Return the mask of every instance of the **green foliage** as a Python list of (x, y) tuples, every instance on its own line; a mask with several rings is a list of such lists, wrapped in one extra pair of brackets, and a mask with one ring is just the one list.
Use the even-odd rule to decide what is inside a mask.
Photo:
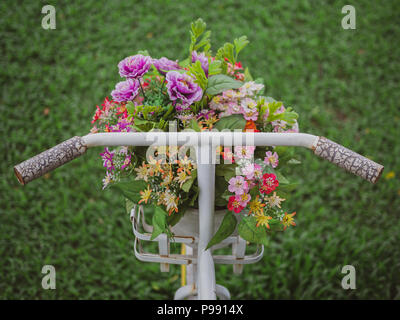
[(249, 43), (246, 36), (242, 36), (236, 39), (235, 39), (233, 44), (231, 43), (226, 43), (217, 51), (216, 58), (218, 60), (225, 62), (225, 57), (234, 66), (237, 61), (240, 50), (241, 52), (245, 46)]
[(268, 245), (268, 238), (266, 230), (266, 228), (261, 226), (259, 227), (256, 226), (257, 224), (256, 218), (252, 216), (244, 216), (241, 220), (238, 225), (238, 232), (241, 237), (246, 240), (252, 243), (254, 243)]
[[(191, 42), (189, 52), (189, 57), (191, 57), (192, 51), (199, 51), (201, 48), (207, 54), (208, 54), (211, 47), (210, 41), (211, 31), (206, 31), (206, 23), (200, 18), (191, 24), (191, 29), (190, 33), (191, 37)], [(199, 40), (200, 36), (202, 38)]]
[(235, 114), (237, 115), (232, 115), (225, 117), (221, 118), (215, 125), (214, 127), (220, 131), (225, 130), (223, 129), (230, 130), (242, 130), (245, 128), (246, 122), (242, 115), (239, 115)]
[(229, 181), (232, 177), (236, 176), (236, 166), (233, 164), (220, 164), (216, 166), (216, 176), (223, 176), (226, 181)]
[(197, 61), (189, 66), (189, 70), (188, 73), (193, 76), (194, 80), (195, 78), (195, 83), (196, 83), (204, 90), (206, 90), (208, 83), (209, 79), (206, 76), (199, 60), (197, 60)]
[(182, 190), (186, 192), (189, 192), (191, 188), (197, 177), (197, 170), (192, 170), (190, 178), (182, 185)]
[(214, 60), (209, 63), (208, 76), (210, 77), (214, 75), (216, 75), (222, 72), (222, 67), (221, 69), (222, 62), (218, 60)]
[[(219, 74), (220, 75), (215, 75), (210, 77), (208, 80), (208, 86), (206, 92), (207, 94), (212, 95), (216, 95), (225, 91), (229, 89), (236, 89), (240, 88), (243, 84), (242, 82), (235, 80), (230, 77), (225, 75)], [(199, 61), (195, 61), (200, 64), (200, 68), (202, 66), (201, 65)]]
[(128, 179), (126, 180), (122, 180), (115, 184), (111, 184), (110, 187), (115, 189), (119, 191), (125, 198), (127, 198), (134, 203), (138, 203), (140, 200), (140, 196), (139, 192), (147, 188), (147, 184), (145, 181), (141, 180), (134, 180)]
[(166, 233), (167, 229), (167, 218), (168, 214), (160, 207), (155, 205), (154, 208), (154, 214), (152, 220), (153, 231), (151, 236), (151, 240), (153, 240), (158, 236), (163, 233)]
[(215, 245), (219, 243), (228, 237), (235, 231), (237, 222), (236, 218), (232, 212), (231, 211), (227, 211), (217, 231), (208, 244), (206, 249), (208, 249)]

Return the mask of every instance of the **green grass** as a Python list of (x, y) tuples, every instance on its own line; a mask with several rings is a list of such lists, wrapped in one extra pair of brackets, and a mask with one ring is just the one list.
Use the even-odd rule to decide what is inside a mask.
[[(217, 266), (217, 281), (229, 288), (235, 299), (400, 299), (400, 160), (400, 113), (400, 48), (397, 43), (400, 36), (400, 2), (354, 1), (357, 12), (357, 30), (341, 29), (341, 8), (347, 1), (223, 1), (88, 1), (51, 1), (57, 11), (57, 30), (41, 29), (41, 8), (47, 1), (1, 1), (0, 6), (1, 144), (0, 187), (0, 299), (150, 299), (171, 298), (179, 285), (179, 266), (171, 267), (171, 273), (160, 274), (158, 265), (136, 261), (133, 252), (133, 238), (128, 217), (124, 211), (123, 200), (112, 191), (101, 192), (102, 169), (97, 150), (89, 150), (87, 155), (24, 187), (19, 185), (13, 174), (14, 165), (74, 135), (83, 135), (88, 132), (93, 111), (119, 79), (116, 65), (121, 59), (145, 48), (155, 57), (183, 58), (187, 55), (189, 23), (201, 16), (211, 29), (214, 49), (240, 35), (247, 34), (251, 42), (240, 58), (254, 75), (266, 78), (267, 94), (295, 108), (300, 114), (301, 131), (325, 136), (385, 165), (384, 177), (377, 185), (372, 185), (315, 157), (307, 150), (298, 150), (304, 161), (289, 173), (301, 185), (286, 204), (297, 213), (297, 227), (274, 239), (261, 262), (245, 267), (243, 276), (234, 275), (230, 266)], [(41, 269), (44, 264), (53, 264), (57, 271), (57, 290), (41, 289)], [(347, 264), (355, 265), (357, 272), (357, 290), (341, 289), (341, 267)], [(397, 175), (391, 179), (384, 178), (391, 170)]]

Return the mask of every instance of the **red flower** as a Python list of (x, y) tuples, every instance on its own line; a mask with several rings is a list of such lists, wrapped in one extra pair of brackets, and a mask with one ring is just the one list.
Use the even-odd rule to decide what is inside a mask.
[(240, 201), (237, 200), (235, 196), (231, 196), (229, 199), (228, 208), (228, 210), (233, 211), (236, 213), (240, 213), (244, 208), (241, 204)]
[(239, 70), (243, 69), (241, 62), (236, 62), (234, 68), (234, 70)]
[(275, 190), (279, 185), (279, 181), (277, 180), (276, 175), (272, 173), (270, 174), (267, 173), (263, 175), (263, 183), (261, 187), (260, 188), (260, 192), (263, 193), (268, 194)]
[(97, 108), (96, 112), (95, 113), (91, 122), (92, 124), (97, 121), (100, 117), (103, 111), (103, 110), (98, 107), (100, 106), (96, 106)]

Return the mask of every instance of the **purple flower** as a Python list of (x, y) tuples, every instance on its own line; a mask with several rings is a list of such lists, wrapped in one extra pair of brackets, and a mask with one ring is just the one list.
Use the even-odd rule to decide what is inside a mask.
[(208, 77), (208, 73), (209, 65), (208, 57), (203, 53), (198, 54), (196, 51), (193, 51), (192, 54), (192, 63), (197, 62), (195, 61), (200, 61), (202, 68), (203, 69), (206, 76), (207, 77)]
[(136, 80), (128, 79), (128, 80), (120, 82), (116, 85), (115, 89), (111, 93), (112, 96), (114, 101), (118, 102), (122, 102), (129, 101), (134, 99), (138, 93), (139, 89), (139, 82)]
[(168, 71), (180, 69), (180, 66), (179, 66), (177, 61), (173, 61), (168, 59), (164, 57), (163, 57), (159, 59), (153, 59), (153, 64), (158, 71), (163, 75), (165, 75)]
[(103, 162), (103, 166), (108, 170), (114, 170), (115, 168), (113, 161), (114, 152), (110, 152), (108, 148), (106, 146), (103, 153), (100, 153), (100, 155), (102, 158)]
[(176, 71), (169, 71), (166, 75), (167, 87), (169, 96), (172, 101), (179, 99), (181, 100), (182, 105), (187, 106), (193, 104), (193, 102), (201, 100), (203, 93), (202, 89), (195, 83), (191, 77), (186, 74), (182, 74)]
[(152, 60), (151, 57), (139, 54), (132, 56), (128, 57), (119, 62), (118, 67), (120, 76), (130, 79), (135, 79), (143, 76), (150, 68), (152, 64)]
[(129, 132), (131, 131), (131, 127), (129, 126), (132, 124), (125, 119), (120, 119), (116, 125), (112, 125), (110, 129), (112, 133), (113, 132)]
[(131, 154), (128, 154), (125, 158), (125, 159), (122, 166), (121, 165), (121, 170), (124, 170), (131, 162)]

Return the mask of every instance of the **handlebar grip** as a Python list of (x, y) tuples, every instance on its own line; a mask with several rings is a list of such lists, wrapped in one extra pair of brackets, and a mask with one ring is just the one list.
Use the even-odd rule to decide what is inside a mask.
[(20, 183), (24, 185), (33, 180), (42, 176), (47, 173), (68, 162), (82, 155), (86, 152), (87, 148), (82, 138), (78, 136), (76, 136), (57, 145), (52, 148), (41, 153), (19, 164), (14, 167), (14, 171)]
[(335, 164), (340, 167), (373, 183), (377, 182), (383, 172), (384, 166), (383, 166), (344, 147), (324, 137), (320, 137), (314, 147), (314, 154)]

